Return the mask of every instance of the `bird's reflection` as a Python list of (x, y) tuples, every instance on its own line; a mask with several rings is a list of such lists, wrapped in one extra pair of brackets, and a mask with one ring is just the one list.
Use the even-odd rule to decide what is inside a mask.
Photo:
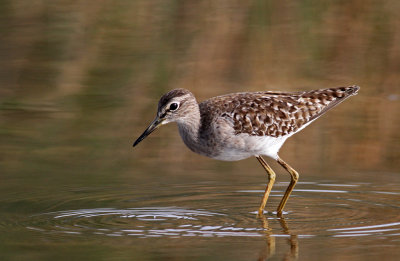
[[(260, 253), (258, 260), (267, 260), (274, 256), (276, 248), (276, 237), (273, 232), (272, 228), (269, 225), (269, 221), (263, 213), (262, 215), (258, 215), (258, 217), (264, 230), (266, 243)], [(290, 236), (287, 240), (290, 247), (286, 252), (282, 260), (297, 260), (298, 258), (299, 247), (298, 243), (298, 239), (297, 235), (291, 233), (287, 223), (283, 216), (278, 216), (278, 220), (282, 229), (283, 234)]]

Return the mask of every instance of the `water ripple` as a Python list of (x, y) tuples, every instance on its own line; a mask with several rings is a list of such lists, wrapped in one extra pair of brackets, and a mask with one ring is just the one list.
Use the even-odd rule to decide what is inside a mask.
[[(288, 237), (295, 236), (302, 238), (325, 236), (338, 238), (343, 237), (395, 237), (400, 234), (398, 189), (394, 188), (387, 190), (364, 183), (346, 184), (325, 182), (301, 182), (294, 191), (288, 203), (282, 219), (276, 216), (275, 210), (285, 189), (285, 183), (278, 184), (272, 191), (266, 208), (265, 217), (257, 218), (256, 211), (259, 200), (263, 192), (258, 185), (241, 186), (236, 189), (230, 185), (226, 188), (222, 186), (198, 185), (178, 185), (172, 193), (170, 189), (164, 194), (142, 196), (138, 199), (137, 195), (125, 194), (122, 190), (104, 195), (104, 191), (97, 196), (91, 192), (89, 197), (79, 198), (79, 205), (88, 205), (92, 202), (107, 199), (108, 205), (123, 206), (140, 205), (134, 208), (118, 207), (73, 209), (41, 213), (30, 216), (23, 220), (11, 221), (2, 221), (3, 226), (22, 226), (27, 229), (42, 233), (72, 235), (82, 235), (149, 238), (156, 237), (258, 237), (266, 236), (275, 237)], [(74, 206), (73, 199), (63, 199), (62, 201)], [(62, 205), (56, 204), (57, 208), (62, 210)]]
[[(151, 207), (147, 208), (140, 208), (118, 209), (111, 208), (83, 209), (53, 212), (34, 216), (41, 225), (43, 220), (48, 220), (50, 224), (41, 227), (33, 226), (27, 226), (28, 229), (52, 233), (64, 233), (75, 234), (90, 233), (98, 235), (115, 236), (161, 237), (182, 237), (201, 236), (205, 237), (216, 236), (220, 237), (231, 236), (251, 237), (263, 235), (258, 232), (264, 230), (261, 228), (246, 228), (216, 225), (208, 225), (211, 219), (218, 217), (227, 217), (227, 215), (203, 210), (192, 210), (174, 207)], [(226, 219), (225, 224), (230, 223)]]

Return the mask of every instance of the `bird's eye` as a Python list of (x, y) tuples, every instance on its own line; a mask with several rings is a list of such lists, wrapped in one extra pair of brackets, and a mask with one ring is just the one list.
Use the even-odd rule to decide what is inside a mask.
[(179, 107), (178, 103), (171, 103), (169, 109), (172, 111), (174, 111)]

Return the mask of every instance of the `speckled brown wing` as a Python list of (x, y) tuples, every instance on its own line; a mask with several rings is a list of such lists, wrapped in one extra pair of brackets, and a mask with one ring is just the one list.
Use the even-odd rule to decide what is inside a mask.
[[(357, 94), (359, 86), (352, 86), (348, 87), (342, 87), (316, 90), (307, 92), (291, 93), (271, 92), (238, 93), (215, 97), (200, 104), (202, 114), (203, 126), (209, 125), (211, 118), (215, 118), (216, 114), (232, 122), (235, 134), (245, 133), (256, 136), (266, 136), (279, 137), (293, 134), (304, 126), (320, 116), (350, 96)], [(214, 114), (214, 117), (206, 117), (211, 115)]]

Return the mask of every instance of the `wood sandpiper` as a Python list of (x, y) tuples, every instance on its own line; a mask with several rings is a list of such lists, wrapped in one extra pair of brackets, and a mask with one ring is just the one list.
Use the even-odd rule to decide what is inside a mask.
[(197, 153), (215, 159), (229, 161), (236, 161), (255, 156), (268, 174), (268, 182), (258, 212), (260, 216), (263, 212), (274, 182), (276, 174), (262, 157), (264, 155), (276, 160), (291, 176), (291, 180), (284, 195), (277, 208), (277, 214), (281, 215), (284, 207), (299, 177), (299, 173), (290, 166), (278, 156), (278, 152), (286, 139), (298, 132), (332, 108), (351, 96), (357, 94), (359, 86), (348, 86), (293, 93), (268, 91), (235, 93), (211, 98), (198, 104), (193, 94), (185, 89), (175, 89), (162, 96), (158, 104), (158, 109), (156, 117), (146, 130), (132, 145), (135, 146), (161, 125), (173, 122), (177, 123), (180, 135), (188, 148)]

